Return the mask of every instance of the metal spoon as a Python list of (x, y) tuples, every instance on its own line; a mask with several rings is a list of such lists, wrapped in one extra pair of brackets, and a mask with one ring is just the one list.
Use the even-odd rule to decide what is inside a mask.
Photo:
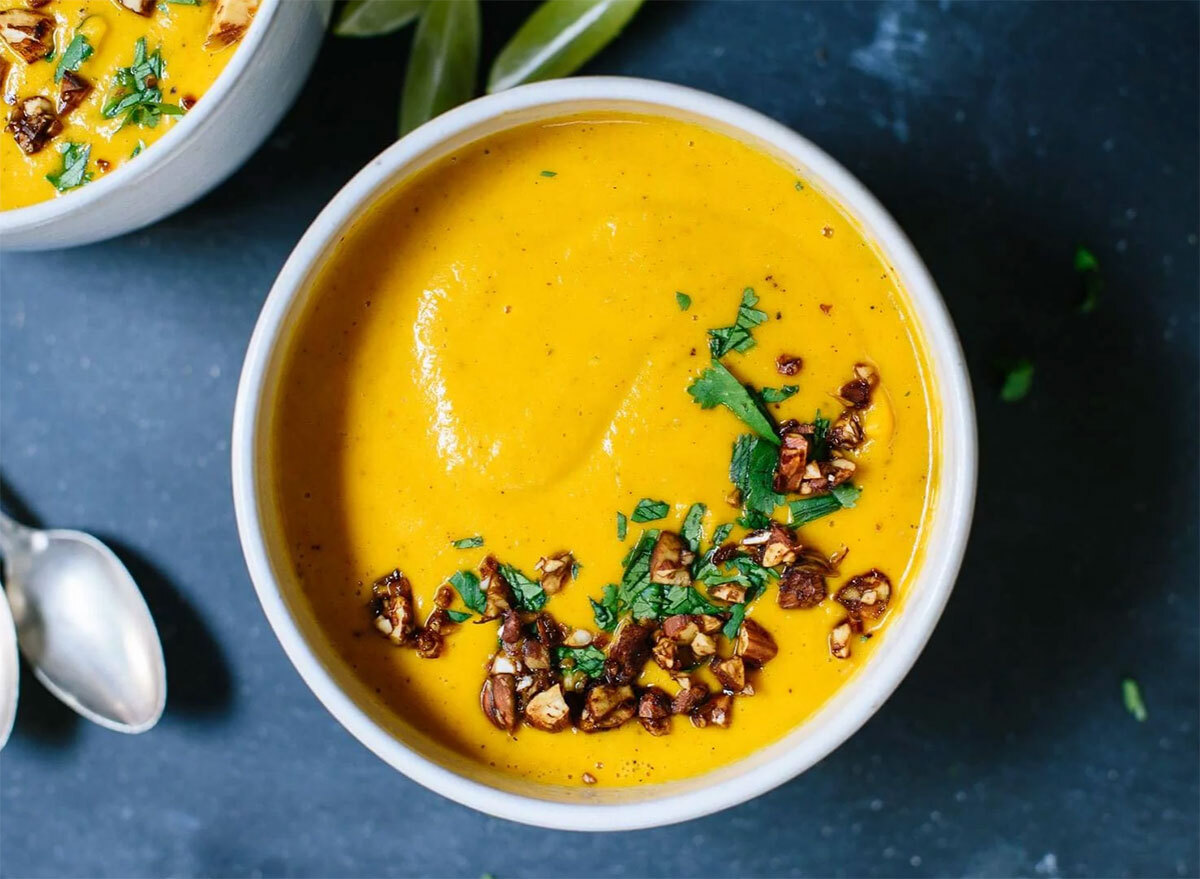
[(128, 733), (139, 733), (154, 727), (161, 715), (166, 699), (166, 674), (161, 645), (155, 625), (138, 587), (121, 561), (103, 543), (82, 532), (59, 530), (41, 531), (27, 528), (0, 513), (0, 549), (3, 553), (7, 593), (21, 651), (32, 667), (37, 678), (59, 699), (89, 720), (111, 729)]
[(19, 676), (17, 644), (15, 629), (7, 601), (0, 599), (0, 750), (6, 744), (14, 724), (19, 691)]

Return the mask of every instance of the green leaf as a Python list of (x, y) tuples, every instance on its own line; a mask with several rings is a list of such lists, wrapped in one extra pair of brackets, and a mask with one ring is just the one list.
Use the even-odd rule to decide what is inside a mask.
[(658, 529), (650, 529), (643, 532), (624, 560), (625, 569), (618, 590), (618, 608), (633, 610), (635, 617), (639, 612), (649, 617), (656, 616), (655, 606), (661, 607), (661, 589), (651, 583), (649, 570), (651, 553), (659, 534)]
[(851, 483), (847, 482), (832, 488), (831, 493), (839, 502), (843, 508), (851, 508), (855, 507), (856, 503), (862, 492), (862, 491)]
[(732, 523), (727, 523), (715, 529), (712, 539), (712, 543), (714, 547), (719, 547), (728, 537), (731, 532), (733, 527)]
[(632, 522), (643, 523), (663, 519), (670, 510), (670, 505), (663, 501), (643, 497), (637, 504), (631, 516)]
[(555, 658), (560, 667), (573, 668), (582, 672), (592, 678), (597, 678), (603, 675), (603, 668), (606, 657), (604, 652), (592, 645), (581, 648), (561, 647), (555, 647)]
[(784, 401), (798, 392), (798, 386), (792, 385), (785, 385), (778, 389), (765, 387), (760, 390), (760, 397), (764, 403), (779, 403)]
[(844, 483), (832, 490), (829, 494), (795, 500), (788, 504), (791, 515), (791, 524), (797, 527), (807, 524), (819, 518), (836, 512), (844, 508), (853, 508), (863, 492), (851, 483)]
[(746, 610), (746, 603), (741, 603), (732, 606), (730, 610), (730, 617), (725, 624), (722, 630), (722, 634), (728, 639), (732, 640), (736, 639), (737, 635), (745, 616)]
[(829, 457), (829, 450), (827, 442), (827, 435), (831, 423), (829, 419), (823, 417), (818, 409), (812, 423), (814, 430), (809, 458), (814, 461), (826, 461)]
[(60, 148), (63, 162), (63, 166), (60, 171), (45, 175), (47, 180), (61, 193), (83, 185), (92, 179), (91, 174), (86, 170), (91, 148), (91, 144), (67, 143)]
[(456, 623), (463, 623), (471, 617), (471, 613), (467, 612), (452, 610), (446, 610), (447, 614), (452, 621)]
[(490, 71), (487, 92), (493, 93), (527, 82), (567, 76), (583, 65), (619, 34), (641, 5), (641, 0), (548, 0), (533, 13), (499, 53)]
[(625, 540), (627, 532), (627, 517), (621, 512), (617, 512), (616, 517), (616, 531), (618, 540), (623, 541)]
[(506, 564), (499, 564), (499, 570), (512, 589), (516, 606), (519, 611), (534, 612), (542, 610), (549, 598), (539, 582), (527, 576), (517, 568)]
[(735, 322), (732, 326), (709, 330), (710, 344), (710, 351), (714, 360), (719, 359), (730, 351), (746, 352), (756, 345), (750, 330), (768, 320), (768, 314), (753, 307), (759, 300), (753, 289), (748, 287), (744, 290)]
[(405, 78), (400, 119), (399, 134), (403, 135), (443, 112), (471, 98), (474, 93), (480, 46), (480, 16), (478, 0), (438, 0), (428, 4), (422, 14), (417, 28)]
[(703, 534), (703, 518), (707, 508), (703, 503), (696, 503), (690, 507), (685, 517), (681, 530), (682, 537), (688, 542), (690, 549), (694, 552), (698, 552)]
[(677, 291), (675, 295), (678, 306), (681, 311), (687, 311), (690, 307), (692, 300), (690, 296), (682, 292)]
[(479, 535), (452, 541), (452, 547), (459, 549), (463, 549), (480, 547), (484, 545), (484, 538)]
[(130, 154), (130, 158), (136, 157), (138, 155), (146, 148), (144, 142), (139, 140)]
[(679, 614), (715, 614), (724, 612), (725, 608), (717, 606), (709, 602), (695, 588), (680, 586), (669, 586), (665, 592), (660, 616), (669, 616)]
[(688, 392), (702, 408), (709, 409), (722, 404), (755, 431), (762, 438), (775, 445), (781, 444), (770, 418), (763, 410), (753, 395), (721, 364), (715, 360), (688, 387)]
[(617, 623), (619, 612), (619, 603), (617, 586), (613, 584), (604, 585), (602, 600), (598, 602), (594, 599), (589, 599), (591, 604), (596, 625), (606, 631), (613, 631)]
[(730, 466), (730, 479), (741, 492), (743, 505), (746, 510), (759, 513), (769, 518), (777, 507), (785, 502), (784, 496), (775, 492), (773, 485), (775, 468), (778, 462), (778, 452), (776, 448), (758, 437), (745, 433), (735, 441)]
[(67, 71), (77, 71), (80, 66), (93, 52), (93, 48), (84, 34), (76, 34), (65, 49), (56, 66), (54, 76), (54, 81), (59, 84)]
[(466, 606), (476, 612), (482, 614), (487, 606), (486, 596), (480, 586), (480, 581), (477, 575), (470, 571), (459, 571), (450, 577), (449, 582), (458, 593)]
[(1140, 723), (1147, 719), (1148, 713), (1142, 698), (1139, 685), (1135, 680), (1129, 678), (1122, 680), (1122, 691), (1124, 704), (1128, 712)]
[(1028, 394), (1031, 387), (1034, 371), (1032, 363), (1026, 359), (1020, 359), (1007, 372), (1000, 393), (1001, 399), (1005, 402), (1018, 402)]
[(1104, 286), (1098, 262), (1093, 254), (1087, 249), (1081, 247), (1076, 250), (1074, 263), (1076, 271), (1081, 277), (1083, 288), (1083, 296), (1079, 305), (1079, 311), (1084, 314), (1094, 311)]
[(357, 38), (382, 36), (399, 30), (418, 18), (427, 4), (427, 0), (349, 0), (332, 30), (336, 36)]
[(148, 54), (144, 36), (135, 42), (134, 61), (130, 66), (117, 69), (114, 75), (114, 86), (113, 95), (102, 108), (102, 115), (108, 119), (124, 115), (120, 128), (133, 124), (151, 128), (156, 127), (163, 115), (179, 116), (185, 112), (178, 106), (162, 102), (161, 83), (166, 74), (160, 48)]
[(541, 177), (552, 178), (557, 176), (557, 172), (550, 170), (543, 170), (539, 173)]

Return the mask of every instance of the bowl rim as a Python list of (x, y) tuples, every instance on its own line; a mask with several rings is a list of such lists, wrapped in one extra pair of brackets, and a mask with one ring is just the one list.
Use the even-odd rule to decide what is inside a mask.
[(55, 197), (18, 208), (0, 211), (0, 243), (4, 235), (37, 227), (49, 227), (66, 216), (86, 210), (118, 189), (137, 186), (171, 155), (184, 148), (193, 132), (204, 126), (231, 92), (261, 45), (270, 26), (282, 5), (282, 0), (262, 0), (250, 27), (238, 45), (234, 46), (232, 56), (193, 109), (173, 124), (167, 132), (148, 146), (137, 162), (125, 161), (111, 172), (64, 197)]
[[(779, 122), (735, 102), (684, 86), (628, 77), (579, 77), (535, 83), (477, 99), (429, 121), (376, 156), (338, 192), (307, 229), (284, 265), (265, 302), (250, 341), (238, 389), (231, 440), (232, 484), (239, 535), (251, 578), (269, 622), (290, 660), (321, 702), (347, 730), (385, 762), (422, 785), (454, 801), (495, 816), (552, 829), (598, 831), (643, 829), (696, 818), (745, 802), (792, 779), (830, 753), (864, 724), (902, 681), (929, 638), (951, 593), (967, 543), (975, 497), (977, 443), (974, 410), (965, 358), (944, 303), (930, 275), (899, 226), (860, 182), (821, 149)], [(871, 234), (896, 271), (919, 318), (942, 411), (942, 456), (954, 464), (941, 466), (938, 499), (929, 540), (945, 529), (942, 551), (935, 557), (927, 550), (918, 570), (923, 600), (904, 609), (906, 641), (889, 641), (889, 661), (863, 669), (841, 690), (862, 690), (857, 701), (820, 726), (807, 721), (780, 741), (817, 725), (817, 733), (747, 771), (696, 789), (630, 803), (558, 803), (495, 788), (447, 769), (390, 735), (333, 680), (299, 630), (273, 577), (260, 517), (256, 480), (259, 419), (269, 364), (291, 306), (332, 241), (393, 178), (394, 173), (450, 139), (507, 113), (578, 101), (639, 104), (692, 115), (757, 138), (801, 162)]]

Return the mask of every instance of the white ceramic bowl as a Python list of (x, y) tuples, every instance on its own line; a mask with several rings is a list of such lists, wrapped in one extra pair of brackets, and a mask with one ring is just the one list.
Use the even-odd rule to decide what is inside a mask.
[[(619, 78), (575, 78), (531, 85), (482, 98), (436, 118), (389, 148), (352, 179), (314, 221), (284, 266), (264, 306), (249, 347), (239, 387), (232, 436), (233, 487), (239, 530), (249, 570), (267, 617), (294, 665), (321, 701), (348, 730), (386, 762), (418, 782), (458, 802), (501, 817), (547, 827), (582, 830), (635, 829), (681, 821), (738, 804), (783, 783), (824, 757), (855, 731), (880, 707), (911, 667), (934, 628), (952, 588), (966, 544), (973, 508), (976, 473), (976, 432), (970, 387), (961, 349), (937, 289), (907, 238), (866, 189), (828, 155), (789, 129), (743, 106), (694, 90), (658, 82)], [(808, 722), (744, 760), (690, 780), (628, 789), (550, 787), (511, 779), (475, 765), (414, 732), (377, 701), (324, 640), (293, 580), (274, 516), (265, 455), (266, 427), (274, 397), (283, 337), (305, 305), (316, 272), (348, 226), (393, 185), (447, 153), (481, 137), (525, 122), (589, 110), (622, 110), (682, 118), (734, 136), (783, 158), (842, 205), (887, 257), (908, 295), (930, 353), (934, 392), (941, 402), (940, 477), (925, 557), (901, 613), (894, 618), (873, 657)]]
[(7, 250), (39, 250), (75, 246), (111, 238), (155, 222), (198, 199), (237, 169), (262, 143), (292, 103), (307, 76), (320, 46), (332, 7), (332, 0), (262, 0), (254, 20), (224, 69), (194, 107), (141, 155), (76, 191), (46, 201), (0, 213), (0, 248)]

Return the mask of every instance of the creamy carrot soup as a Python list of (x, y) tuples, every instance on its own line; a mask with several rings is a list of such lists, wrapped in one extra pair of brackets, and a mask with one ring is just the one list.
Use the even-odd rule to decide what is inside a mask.
[(356, 222), (327, 262), (286, 350), (271, 426), (270, 466), (282, 529), (303, 594), (337, 652), (402, 720), (470, 758), (524, 779), (567, 785), (632, 785), (693, 776), (747, 755), (802, 723), (870, 658), (911, 588), (933, 499), (936, 410), (909, 305), (881, 256), (832, 201), (782, 163), (724, 135), (663, 118), (599, 114), (528, 125), (472, 143), (400, 185)]
[(143, 152), (201, 99), (225, 65), (252, 19), (260, 0), (0, 0), (0, 93), (6, 106), (5, 134), (0, 139), (0, 210), (22, 207), (74, 191)]

